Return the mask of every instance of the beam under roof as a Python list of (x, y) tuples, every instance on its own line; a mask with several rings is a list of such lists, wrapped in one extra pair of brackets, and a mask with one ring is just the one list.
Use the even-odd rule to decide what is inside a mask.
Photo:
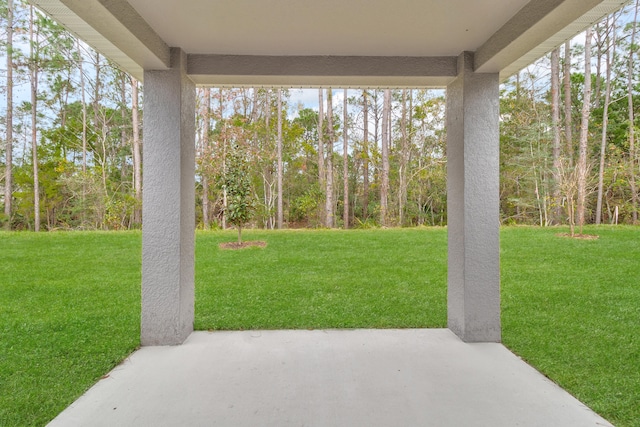
[[(214, 52), (205, 54), (188, 52), (188, 74), (199, 85), (246, 85), (319, 86), (442, 87), (450, 83), (455, 73), (455, 62), (460, 51), (448, 56), (305, 56), (221, 55)], [(475, 51), (475, 70), (479, 72), (498, 73), (505, 79), (607, 15), (623, 6), (629, 0), (530, 0)], [(142, 79), (144, 69), (167, 69), (170, 61), (170, 47), (133, 7), (127, 0), (34, 0), (38, 6), (81, 38), (137, 78)]]
[(193, 55), (188, 56), (187, 72), (196, 84), (221, 86), (234, 85), (256, 86), (263, 85), (290, 86), (318, 86), (325, 85), (355, 87), (359, 86), (374, 87), (444, 87), (457, 76), (457, 57), (420, 57), (360, 56), (356, 57), (346, 56), (262, 56), (240, 55)]
[(477, 50), (475, 57), (475, 71), (480, 72), (499, 72), (502, 79), (506, 79), (528, 65), (594, 24), (607, 15), (614, 12), (624, 6), (629, 0), (534, 0), (527, 4)]
[(142, 79), (144, 69), (166, 69), (170, 63), (170, 48), (134, 9), (130, 5), (126, 0), (34, 0), (37, 6), (81, 39), (116, 63), (123, 69), (137, 78)]

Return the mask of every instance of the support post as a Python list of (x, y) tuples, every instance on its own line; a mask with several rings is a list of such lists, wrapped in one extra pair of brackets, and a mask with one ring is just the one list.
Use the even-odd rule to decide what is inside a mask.
[(180, 345), (193, 330), (194, 312), (195, 196), (195, 85), (186, 75), (186, 53), (174, 47), (171, 51), (171, 67), (167, 70), (152, 70), (144, 72), (144, 114), (143, 199), (142, 274), (142, 298), (141, 345)]
[(500, 305), (499, 239), (499, 77), (497, 73), (474, 73), (473, 68), (473, 53), (465, 52), (458, 58), (458, 76), (447, 88), (447, 189), (448, 211), (448, 327), (465, 342), (501, 342)]

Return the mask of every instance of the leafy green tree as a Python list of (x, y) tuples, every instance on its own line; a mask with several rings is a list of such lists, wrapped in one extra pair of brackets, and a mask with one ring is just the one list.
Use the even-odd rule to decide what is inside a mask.
[(228, 222), (236, 227), (238, 231), (238, 243), (242, 243), (242, 229), (246, 223), (248, 223), (252, 217), (254, 212), (254, 203), (251, 191), (250, 171), (246, 155), (240, 147), (236, 145), (229, 151), (227, 159), (227, 169), (223, 178), (223, 185), (227, 195), (226, 217)]
[(504, 86), (501, 96), (501, 134), (500, 155), (501, 161), (500, 178), (501, 210), (502, 220), (508, 224), (515, 223), (536, 224), (542, 226), (550, 225), (553, 195), (550, 186), (553, 175), (552, 147), (553, 148), (550, 104), (546, 101), (547, 87), (538, 88), (539, 77), (530, 70), (517, 76)]

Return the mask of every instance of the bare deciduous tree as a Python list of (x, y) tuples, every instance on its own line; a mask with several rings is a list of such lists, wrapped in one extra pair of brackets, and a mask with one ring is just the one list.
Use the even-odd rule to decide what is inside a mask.
[(324, 188), (325, 182), (325, 175), (324, 142), (324, 108), (323, 89), (319, 89), (318, 98), (319, 105), (318, 118), (317, 128), (318, 138), (318, 148), (317, 152), (318, 156), (318, 168), (319, 184), (320, 188)]
[(580, 228), (580, 234), (585, 221), (586, 185), (588, 171), (587, 162), (587, 154), (589, 131), (589, 121), (591, 109), (591, 42), (593, 30), (591, 27), (586, 30), (584, 53), (585, 70), (584, 79), (584, 90), (581, 120), (578, 161), (576, 166), (578, 175), (577, 202), (577, 222)]
[(391, 93), (390, 89), (385, 89), (384, 94), (382, 124), (382, 134), (381, 149), (382, 161), (381, 176), (380, 180), (381, 184), (380, 189), (380, 222), (382, 226), (386, 226), (388, 221), (388, 206), (389, 184), (389, 171), (390, 167), (389, 162), (390, 131), (391, 101)]
[(35, 32), (35, 13), (34, 6), (30, 4), (29, 34), (30, 56), (29, 60), (30, 66), (30, 81), (31, 103), (31, 146), (32, 154), (33, 176), (34, 208), (34, 231), (38, 232), (40, 229), (40, 198), (39, 173), (37, 143), (38, 128), (37, 125), (38, 103), (38, 82), (40, 69), (39, 66), (39, 43), (37, 39), (38, 35)]
[(628, 75), (627, 82), (628, 86), (627, 90), (628, 106), (629, 128), (629, 182), (632, 199), (632, 218), (634, 225), (638, 220), (638, 195), (635, 178), (637, 172), (635, 167), (636, 163), (635, 132), (635, 119), (633, 101), (633, 87), (634, 79), (633, 75), (634, 55), (634, 48), (637, 29), (638, 10), (640, 7), (640, 0), (636, 0), (635, 5), (634, 19), (633, 20), (628, 63)]
[(211, 210), (209, 200), (210, 193), (209, 184), (209, 176), (207, 168), (210, 142), (209, 138), (210, 132), (211, 108), (211, 92), (210, 88), (204, 88), (203, 93), (202, 118), (203, 122), (201, 142), (200, 152), (202, 157), (201, 162), (202, 201), (203, 228), (210, 229), (210, 212)]
[(327, 151), (326, 156), (327, 160), (326, 165), (326, 179), (325, 210), (325, 226), (332, 229), (335, 225), (334, 221), (333, 176), (333, 148), (334, 138), (333, 119), (332, 96), (332, 88), (327, 88)]
[[(132, 137), (133, 145), (132, 149), (133, 165), (133, 172), (134, 194), (136, 205), (134, 211), (134, 223), (140, 224), (142, 220), (142, 161), (140, 135), (139, 122), (139, 97), (138, 82), (135, 78), (131, 77), (132, 99), (132, 106), (131, 110), (132, 120)], [(208, 123), (210, 112), (210, 96), (207, 96), (206, 101), (208, 105), (207, 115), (205, 122)], [(206, 136), (208, 143), (208, 128)]]
[(277, 228), (282, 230), (283, 226), (283, 168), (282, 145), (283, 147), (282, 132), (282, 89), (278, 88), (277, 91), (277, 113), (278, 117), (277, 124), (278, 128), (277, 141)]
[(6, 91), (6, 138), (5, 161), (5, 176), (4, 199), (5, 228), (11, 229), (12, 204), (13, 194), (13, 172), (12, 168), (13, 160), (13, 0), (7, 0), (6, 44), (6, 59), (7, 67), (6, 76), (7, 80)]
[(563, 71), (564, 99), (565, 136), (566, 144), (566, 151), (565, 155), (569, 160), (569, 164), (573, 165), (573, 155), (572, 118), (571, 78), (571, 42), (569, 39), (564, 46), (564, 64)]
[(343, 221), (345, 230), (349, 228), (349, 172), (348, 149), (348, 90), (344, 88), (343, 113)]
[(554, 181), (553, 196), (555, 207), (555, 222), (560, 222), (561, 210), (561, 176), (560, 172), (561, 146), (560, 117), (560, 95), (559, 86), (560, 82), (559, 69), (559, 48), (556, 48), (551, 54), (551, 103), (553, 138), (553, 177)]
[(403, 88), (402, 92), (401, 121), (400, 126), (401, 136), (400, 159), (398, 174), (399, 174), (398, 215), (398, 225), (403, 227), (405, 220), (405, 208), (407, 200), (408, 173), (410, 150), (410, 143), (408, 133), (408, 115), (411, 112), (407, 110), (407, 90)]
[(363, 211), (362, 216), (365, 221), (368, 217), (369, 193), (369, 140), (368, 117), (369, 113), (368, 104), (368, 98), (367, 91), (363, 89), (363, 145), (362, 149), (363, 165)]
[(600, 152), (598, 180), (598, 186), (595, 222), (598, 226), (601, 222), (602, 216), (602, 205), (604, 181), (604, 175), (606, 151), (609, 114), (608, 115), (611, 95), (611, 84), (612, 58), (615, 57), (615, 49), (616, 39), (615, 30), (616, 18), (614, 14), (611, 23), (607, 18), (606, 30), (608, 34), (606, 38), (607, 42), (606, 54), (605, 55), (606, 61), (605, 65), (606, 69), (605, 86), (605, 98), (603, 108), (602, 130)]

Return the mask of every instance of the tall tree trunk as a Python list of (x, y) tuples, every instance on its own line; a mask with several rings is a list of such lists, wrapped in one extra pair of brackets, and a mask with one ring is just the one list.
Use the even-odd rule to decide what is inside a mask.
[[(321, 87), (318, 91), (318, 125), (317, 129), (318, 139), (318, 178), (319, 176), (318, 184), (321, 191), (325, 191), (326, 181), (324, 151), (324, 107), (323, 90)], [(320, 209), (320, 222), (324, 224), (325, 218), (324, 209)]]
[[(377, 90), (373, 90), (373, 102), (369, 105), (372, 107), (374, 122), (374, 132), (373, 139), (377, 151), (378, 145), (378, 141), (380, 141), (380, 131), (381, 113), (379, 101), (380, 96), (380, 92)], [(374, 183), (378, 188), (380, 187), (381, 173), (380, 174), (381, 167), (379, 162), (374, 162), (369, 165), (373, 167), (371, 173), (374, 178)]]
[(607, 36), (606, 62), (605, 93), (605, 97), (603, 109), (602, 132), (600, 151), (600, 158), (598, 180), (598, 186), (597, 201), (595, 223), (600, 226), (602, 218), (603, 186), (604, 188), (604, 173), (607, 141), (608, 115), (611, 93), (611, 76), (612, 60), (615, 56), (616, 40), (616, 16), (613, 15), (612, 23), (607, 19), (606, 31), (610, 31), (611, 36)]
[(203, 91), (203, 106), (202, 115), (203, 122), (201, 144), (200, 152), (201, 158), (201, 171), (202, 193), (202, 208), (203, 228), (206, 230), (210, 228), (209, 178), (207, 165), (208, 161), (210, 140), (209, 142), (211, 111), (211, 90), (207, 86)]
[(571, 85), (571, 42), (567, 41), (564, 46), (564, 70), (563, 74), (564, 94), (564, 106), (565, 128), (566, 151), (565, 155), (569, 161), (569, 165), (573, 165), (573, 157), (572, 122), (572, 108)]
[(6, 91), (6, 123), (5, 176), (4, 199), (5, 229), (11, 230), (12, 217), (13, 179), (13, 172), (12, 168), (13, 164), (13, 0), (7, 0), (6, 49), (7, 78)]
[[(274, 197), (273, 186), (274, 185), (273, 178), (273, 167), (271, 157), (269, 157), (269, 162), (263, 175), (265, 191), (265, 204), (267, 208), (268, 217), (267, 218), (267, 228), (271, 229), (275, 229), (275, 220), (273, 212)], [(271, 99), (270, 95), (271, 95), (270, 89), (267, 89), (265, 95), (265, 123), (266, 131), (265, 136), (266, 140), (265, 145), (271, 151)], [(276, 196), (277, 194), (277, 188), (276, 190)]]
[[(259, 119), (259, 90), (255, 86), (252, 90), (252, 100), (251, 123), (253, 124), (257, 124)], [(254, 139), (257, 144), (258, 134), (257, 128), (254, 131)]]
[(348, 90), (344, 88), (343, 113), (343, 215), (344, 229), (349, 229), (349, 180), (348, 157)]
[[(142, 155), (139, 124), (139, 95), (138, 82), (135, 78), (131, 77), (132, 97), (132, 107), (131, 112), (132, 116), (133, 144), (133, 164), (134, 186), (134, 193), (136, 204), (134, 212), (134, 223), (141, 224), (142, 220)], [(209, 116), (207, 114), (207, 122)]]
[[(83, 59), (81, 56), (79, 63), (80, 84), (81, 88), (82, 117), (82, 164), (83, 182), (86, 178), (87, 166), (87, 119), (86, 96), (86, 88), (84, 70), (83, 63)], [(80, 47), (80, 43), (78, 40), (78, 47)], [(84, 199), (84, 189), (83, 191), (83, 201)], [(84, 201), (83, 204), (84, 207)]]
[(200, 142), (200, 168), (202, 187), (202, 223), (205, 230), (210, 229), (210, 216), (209, 185), (208, 166), (210, 150), (209, 149), (210, 143), (209, 138), (210, 132), (211, 110), (211, 88), (205, 87), (202, 92), (202, 134)]
[(382, 226), (387, 226), (388, 218), (388, 203), (389, 181), (389, 171), (390, 167), (389, 162), (389, 155), (390, 137), (389, 133), (390, 125), (391, 93), (390, 89), (385, 89), (384, 92), (383, 111), (382, 120), (382, 134), (381, 149), (382, 161), (380, 195), (380, 221)]
[(630, 45), (630, 49), (628, 63), (628, 78), (627, 82), (628, 86), (628, 107), (629, 129), (629, 170), (630, 172), (629, 181), (632, 199), (632, 220), (634, 224), (638, 222), (638, 195), (635, 178), (636, 172), (635, 125), (635, 121), (633, 101), (633, 80), (634, 48), (637, 29), (638, 10), (640, 6), (640, 0), (636, 0), (633, 24)]
[[(127, 118), (127, 85), (128, 75), (123, 72), (118, 72), (118, 78), (120, 81), (121, 100), (120, 111), (121, 115), (120, 138), (120, 148), (123, 149), (127, 148), (128, 142), (127, 128), (125, 125)], [(127, 176), (128, 161), (127, 156), (122, 156), (121, 161), (120, 174), (120, 178), (123, 183), (126, 180)]]
[(399, 226), (402, 227), (405, 222), (405, 210), (407, 195), (407, 174), (409, 150), (409, 145), (407, 131), (407, 90), (403, 88), (402, 93), (401, 130), (401, 147), (399, 171), (399, 192), (398, 196), (399, 220)]
[(30, 45), (30, 57), (31, 67), (30, 72), (31, 104), (31, 145), (32, 153), (33, 175), (34, 185), (33, 183), (34, 199), (34, 231), (38, 232), (40, 229), (40, 208), (39, 185), (39, 174), (37, 144), (37, 108), (38, 100), (37, 96), (38, 88), (38, 76), (39, 72), (38, 57), (39, 53), (35, 47), (38, 42), (34, 30), (34, 6), (30, 5), (29, 35)]
[(93, 113), (94, 131), (100, 132), (99, 140), (101, 151), (101, 156), (94, 156), (94, 162), (97, 160), (100, 166), (102, 182), (102, 217), (100, 220), (103, 229), (109, 228), (106, 223), (107, 203), (108, 197), (107, 166), (108, 162), (107, 153), (107, 141), (109, 134), (107, 111), (100, 106), (102, 86), (101, 77), (102, 73), (101, 56), (100, 52), (95, 52), (95, 74), (93, 82), (94, 86), (92, 108), (93, 106)]
[(84, 57), (82, 56), (82, 52), (80, 40), (78, 40), (78, 51), (80, 52), (79, 65), (79, 71), (81, 95), (82, 113), (82, 176), (81, 217), (82, 225), (84, 226), (86, 219), (86, 197), (87, 189), (86, 185), (87, 181), (87, 118), (86, 93), (86, 81), (84, 73)]
[(413, 138), (414, 134), (413, 123), (413, 102), (414, 92), (411, 88), (408, 93), (408, 99), (409, 105), (407, 115), (408, 113), (407, 122), (408, 120), (407, 129), (407, 145), (408, 143), (407, 152), (407, 173), (405, 194), (404, 203), (406, 212), (406, 206), (408, 206), (408, 191), (409, 183), (411, 180), (409, 172), (411, 167), (413, 149), (414, 145)]
[[(106, 116), (107, 112), (103, 110), (100, 118), (101, 124), (101, 135), (100, 139), (102, 155), (101, 156), (101, 170), (103, 189), (104, 200), (108, 200), (109, 195), (108, 194), (107, 166), (109, 160), (107, 144), (109, 133), (109, 129), (107, 124), (108, 120)], [(106, 229), (109, 227), (104, 221), (103, 228)]]
[(277, 93), (277, 108), (278, 120), (277, 124), (278, 128), (277, 143), (277, 228), (282, 230), (283, 226), (283, 164), (282, 151), (283, 147), (282, 132), (282, 89), (278, 88)]
[(327, 88), (327, 151), (326, 176), (325, 221), (325, 226), (328, 228), (334, 228), (334, 207), (333, 194), (334, 190), (333, 185), (333, 146), (334, 138), (333, 119), (332, 96), (332, 88)]
[(560, 120), (560, 93), (559, 89), (560, 81), (560, 72), (559, 68), (560, 56), (560, 49), (556, 48), (551, 54), (551, 104), (552, 118), (553, 140), (553, 195), (555, 208), (554, 213), (554, 223), (560, 223), (562, 212), (562, 197), (561, 193), (562, 183), (562, 176), (560, 172), (561, 168), (561, 143)]
[[(227, 163), (226, 159), (227, 151), (227, 144), (226, 125), (224, 121), (224, 96), (223, 89), (219, 87), (219, 119), (222, 124), (221, 140), (222, 144), (222, 163), (223, 175), (226, 180)], [(222, 223), (221, 225), (223, 230), (227, 228), (227, 214), (226, 214), (228, 206), (227, 194), (226, 185), (223, 189), (223, 196)], [(267, 130), (268, 128), (268, 115), (267, 117)], [(240, 234), (239, 239), (240, 241)], [(268, 136), (268, 130), (267, 133)]]
[(591, 85), (591, 49), (592, 29), (591, 27), (586, 30), (585, 40), (584, 55), (585, 67), (583, 104), (581, 118), (580, 138), (579, 145), (579, 154), (577, 166), (578, 185), (577, 208), (577, 222), (580, 228), (581, 235), (585, 219), (586, 191), (586, 184), (588, 171), (587, 164), (587, 151), (589, 127), (589, 122), (591, 107), (591, 94), (592, 90)]
[[(597, 110), (600, 106), (602, 85), (601, 73), (603, 53), (606, 35), (603, 35), (603, 23), (597, 23), (594, 28), (595, 48), (596, 58), (595, 63), (596, 67), (595, 74), (595, 90), (593, 98), (593, 108)], [(608, 31), (608, 26), (604, 24), (604, 32)], [(608, 16), (607, 21), (608, 23)]]
[(99, 129), (99, 110), (100, 96), (101, 82), (100, 78), (101, 72), (101, 64), (100, 66), (101, 57), (100, 53), (96, 51), (95, 54), (95, 68), (94, 91), (93, 107), (94, 113), (94, 125), (95, 129)]
[(369, 191), (369, 140), (368, 117), (369, 113), (368, 104), (368, 95), (366, 89), (363, 92), (363, 154), (362, 152), (363, 160), (363, 220), (368, 219)]

